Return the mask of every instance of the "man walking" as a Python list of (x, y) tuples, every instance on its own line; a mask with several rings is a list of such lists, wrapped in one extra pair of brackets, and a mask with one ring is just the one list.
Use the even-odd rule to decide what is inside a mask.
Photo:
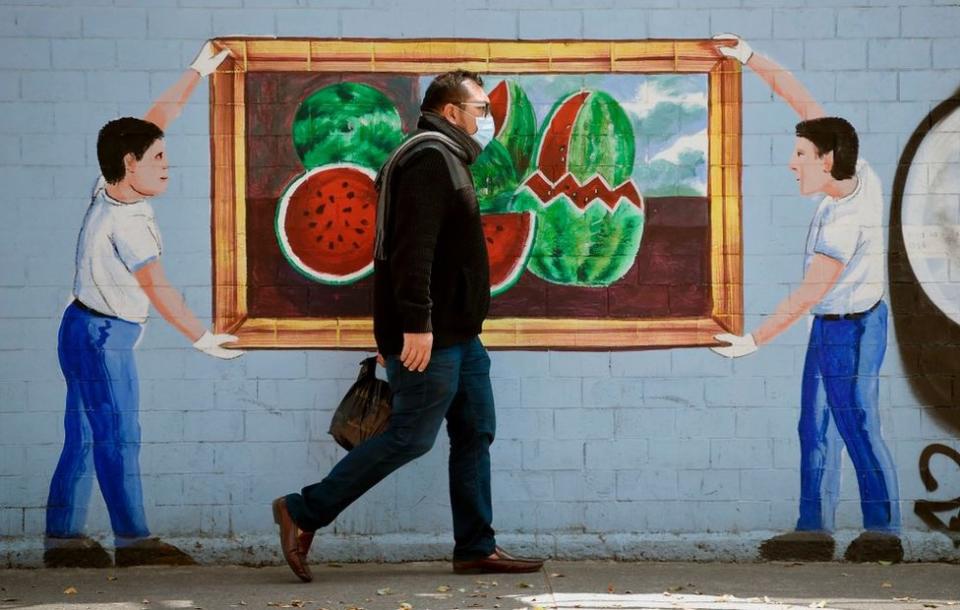
[(397, 468), (430, 451), (445, 418), (450, 439), (449, 482), (454, 530), (453, 570), (458, 573), (539, 571), (543, 561), (512, 557), (496, 545), (492, 522), (490, 447), (495, 435), (495, 413), (489, 372), (490, 360), (479, 337), (490, 302), (487, 255), (478, 206), (469, 167), (494, 135), (489, 101), (478, 75), (461, 70), (440, 75), (427, 87), (417, 133), (392, 154), (377, 179), (380, 191), (375, 269), (374, 332), (393, 393), (393, 410), (387, 431), (359, 445), (340, 461), (322, 481), (274, 501), (273, 510), (285, 559), (300, 580), (312, 580), (306, 559), (314, 531), (331, 523), (345, 508)]
[(886, 346), (888, 308), (882, 299), (884, 288), (883, 199), (880, 181), (870, 166), (858, 156), (858, 137), (853, 127), (842, 118), (829, 117), (800, 82), (775, 62), (752, 51), (747, 43), (731, 35), (716, 37), (735, 40), (736, 46), (718, 45), (718, 51), (750, 67), (799, 114), (801, 121), (796, 127), (796, 143), (789, 167), (795, 175), (802, 195), (824, 195), (812, 219), (807, 239), (803, 281), (754, 332), (743, 336), (722, 333), (715, 338), (731, 345), (712, 349), (728, 357), (746, 356), (770, 341), (810, 311), (814, 315), (803, 374), (799, 431), (801, 454), (801, 493), (797, 531), (767, 540), (760, 549), (765, 558), (832, 560), (834, 517), (839, 497), (841, 449), (845, 447), (856, 470), (865, 532), (850, 545), (845, 554), (848, 560), (902, 560), (903, 551), (898, 535), (900, 520), (896, 473), (890, 452), (882, 436), (878, 410), (879, 372)]

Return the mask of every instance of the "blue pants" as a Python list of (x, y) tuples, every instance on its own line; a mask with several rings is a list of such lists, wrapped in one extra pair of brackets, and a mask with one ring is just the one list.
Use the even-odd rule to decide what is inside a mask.
[(801, 416), (798, 427), (801, 450), (801, 487), (800, 514), (796, 530), (833, 530), (840, 485), (841, 450), (845, 446), (857, 473), (864, 529), (896, 533), (900, 525), (897, 477), (892, 458), (882, 436), (878, 410), (879, 395), (878, 391), (879, 371), (885, 353), (887, 332), (887, 305), (881, 301), (874, 309), (858, 319), (826, 319), (820, 316), (814, 317), (803, 375)]
[(478, 337), (468, 342), (433, 351), (428, 367), (423, 373), (407, 371), (397, 356), (387, 356), (386, 363), (388, 379), (393, 395), (392, 413), (388, 428), (384, 433), (357, 446), (342, 459), (321, 482), (303, 488), (302, 494), (289, 494), (286, 499), (291, 516), (302, 530), (312, 531), (329, 524), (350, 504), (399, 467), (426, 453), (432, 448), (444, 418), (450, 440), (449, 485), (455, 538), (454, 559), (484, 558), (494, 551), (495, 541), (492, 526), (491, 471), (489, 449), (495, 434), (495, 417), (493, 395), (489, 376), (490, 360)]
[(119, 538), (139, 538), (149, 536), (143, 506), (139, 464), (140, 430), (138, 419), (138, 382), (133, 349), (141, 334), (142, 325), (98, 314), (74, 302), (65, 310), (59, 331), (58, 348), (59, 361), (67, 386), (64, 447), (51, 482), (47, 508), (46, 532), (49, 537), (77, 537), (82, 535), (92, 488), (94, 470), (108, 510), (114, 534)]

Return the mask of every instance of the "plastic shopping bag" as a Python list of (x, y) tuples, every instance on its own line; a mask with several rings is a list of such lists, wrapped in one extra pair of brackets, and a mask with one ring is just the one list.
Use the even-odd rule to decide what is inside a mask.
[(391, 414), (392, 396), (388, 383), (376, 377), (375, 370), (377, 365), (375, 356), (362, 360), (358, 378), (345, 395), (333, 415), (329, 431), (338, 444), (349, 451), (361, 443), (382, 433), (386, 428)]

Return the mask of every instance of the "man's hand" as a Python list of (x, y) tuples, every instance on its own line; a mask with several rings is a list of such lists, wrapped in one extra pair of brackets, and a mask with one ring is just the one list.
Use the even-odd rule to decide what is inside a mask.
[(723, 333), (714, 336), (714, 339), (730, 344), (722, 347), (710, 347), (712, 351), (728, 358), (736, 358), (748, 355), (758, 350), (756, 343), (752, 334), (748, 334), (741, 336), (728, 333)]
[(748, 43), (735, 34), (724, 33), (713, 36), (713, 39), (719, 41), (736, 41), (735, 45), (731, 46), (719, 43), (716, 47), (719, 52), (726, 57), (730, 57), (736, 59), (742, 64), (746, 64), (753, 54), (753, 50)]
[(211, 356), (222, 359), (233, 359), (239, 357), (244, 354), (244, 351), (236, 349), (226, 349), (222, 347), (223, 344), (237, 341), (238, 337), (228, 334), (213, 334), (208, 331), (204, 331), (203, 335), (193, 344), (195, 348)]
[(402, 363), (404, 367), (411, 371), (422, 372), (427, 368), (431, 357), (433, 338), (433, 333), (403, 333), (404, 338), (402, 351), (400, 357)]
[(215, 48), (212, 42), (208, 41), (202, 47), (200, 51), (190, 67), (199, 73), (201, 77), (205, 77), (214, 72), (221, 63), (231, 54), (228, 48), (217, 53)]

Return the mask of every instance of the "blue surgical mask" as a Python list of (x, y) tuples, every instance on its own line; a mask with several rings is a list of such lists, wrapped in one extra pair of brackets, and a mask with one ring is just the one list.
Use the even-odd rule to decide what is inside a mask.
[(489, 115), (485, 117), (480, 117), (476, 119), (477, 131), (470, 136), (480, 145), (481, 149), (485, 148), (490, 142), (493, 139), (495, 131), (495, 125), (492, 116)]

